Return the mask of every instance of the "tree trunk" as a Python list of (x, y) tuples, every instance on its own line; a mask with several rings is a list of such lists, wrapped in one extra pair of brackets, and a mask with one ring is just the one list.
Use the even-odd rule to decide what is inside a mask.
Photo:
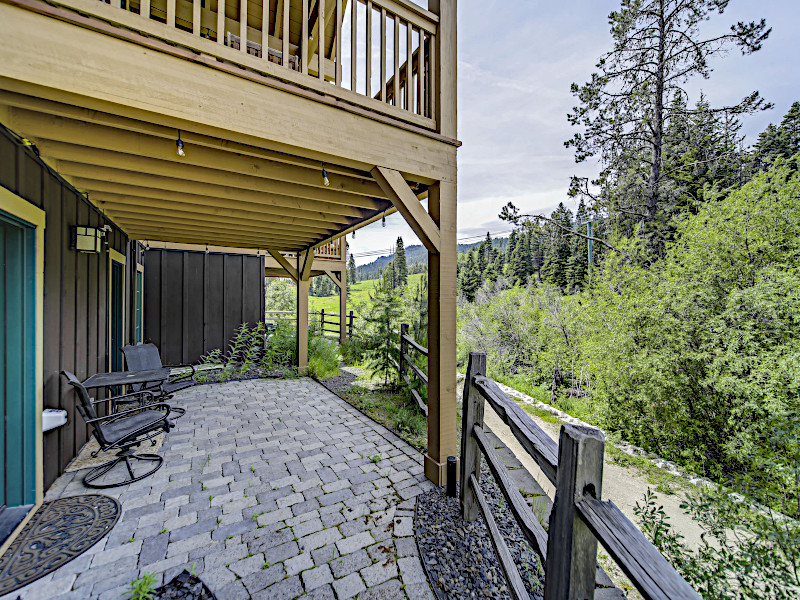
[(646, 209), (646, 220), (649, 224), (655, 220), (659, 202), (659, 183), (662, 157), (663, 135), (664, 86), (665, 76), (665, 47), (666, 25), (664, 15), (665, 9), (663, 0), (659, 4), (659, 39), (658, 62), (656, 80), (656, 88), (654, 102), (653, 135), (653, 149), (650, 175), (647, 188)]

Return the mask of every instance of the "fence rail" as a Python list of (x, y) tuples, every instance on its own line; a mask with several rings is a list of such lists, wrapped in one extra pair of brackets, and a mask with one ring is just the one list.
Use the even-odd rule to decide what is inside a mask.
[[(646, 600), (696, 600), (701, 597), (675, 570), (613, 502), (600, 500), (602, 479), (604, 444), (603, 434), (598, 429), (563, 424), (558, 445), (510, 398), (486, 375), (486, 355), (479, 353), (471, 353), (464, 388), (462, 416), (460, 504), (463, 518), (471, 520), (483, 515), (512, 596), (518, 600), (527, 600), (528, 596), (519, 573), (479, 486), (481, 462), (484, 458), (522, 532), (545, 566), (545, 600), (553, 600), (594, 598), (598, 542), (603, 545)], [(485, 401), (490, 405), (557, 489), (547, 532), (538, 521), (509, 476), (502, 460), (489, 441), (483, 428)]]
[(399, 360), (397, 366), (399, 374), (405, 382), (421, 411), (427, 416), (428, 412), (427, 406), (418, 392), (415, 388), (407, 372), (406, 367), (410, 368), (415, 377), (426, 386), (428, 385), (428, 377), (420, 367), (413, 362), (408, 352), (409, 348), (413, 349), (424, 356), (428, 356), (428, 349), (422, 346), (413, 339), (409, 334), (409, 324), (401, 324), (400, 335), (400, 343)]
[[(309, 312), (309, 319), (315, 319), (319, 315), (320, 330), (324, 333), (328, 333), (339, 334), (340, 321), (341, 317), (339, 313), (326, 312), (324, 309), (318, 312)], [(280, 321), (294, 321), (296, 318), (296, 311), (265, 311), (265, 318)], [(355, 320), (358, 318), (351, 309), (345, 316), (348, 337), (352, 337), (355, 325)], [(326, 329), (326, 325), (336, 326), (336, 329)], [(337, 317), (335, 321), (329, 320), (328, 317)]]

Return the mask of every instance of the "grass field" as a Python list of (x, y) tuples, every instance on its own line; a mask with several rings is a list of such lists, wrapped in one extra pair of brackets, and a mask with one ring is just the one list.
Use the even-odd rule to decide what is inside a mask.
[[(349, 286), (350, 294), (348, 301), (348, 310), (354, 310), (354, 304), (369, 301), (369, 293), (374, 287), (378, 280), (365, 280)], [(326, 297), (309, 297), (309, 310), (312, 312), (318, 312), (324, 309), (326, 313), (333, 313), (338, 314), (339, 310), (339, 300), (338, 296), (330, 296)], [(408, 277), (408, 284), (409, 288), (416, 286), (422, 274), (415, 274)]]

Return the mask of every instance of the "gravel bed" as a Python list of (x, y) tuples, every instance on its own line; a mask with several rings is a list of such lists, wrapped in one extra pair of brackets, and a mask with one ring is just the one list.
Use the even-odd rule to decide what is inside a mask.
[(359, 380), (360, 375), (366, 371), (358, 367), (347, 366), (343, 364), (340, 367), (340, 375), (323, 380), (318, 381), (329, 390), (338, 395)]
[[(421, 558), (433, 588), (440, 600), (471, 598), (512, 600), (505, 578), (493, 548), (488, 530), (481, 515), (473, 522), (461, 520), (458, 500), (447, 497), (442, 487), (418, 496), (415, 520), (415, 534)], [(544, 572), (539, 557), (524, 538), (496, 483), (489, 473), (483, 470), (480, 483), (498, 527), (513, 557), (530, 597), (535, 600), (543, 599)]]

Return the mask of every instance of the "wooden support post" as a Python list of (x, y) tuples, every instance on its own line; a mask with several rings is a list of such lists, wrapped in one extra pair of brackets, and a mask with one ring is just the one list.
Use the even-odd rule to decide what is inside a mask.
[(141, 0), (140, 9), (140, 15), (145, 18), (149, 19), (151, 10), (150, 9), (150, 0)]
[(166, 22), (167, 26), (171, 27), (175, 27), (176, 5), (176, 0), (167, 0), (166, 5)]
[(239, 34), (240, 40), (240, 50), (247, 55), (247, 39), (248, 17), (248, 0), (240, 0), (240, 30)]
[(324, 333), (325, 323), (325, 312), (324, 308), (322, 308), (320, 314), (320, 323), (321, 333)]
[(296, 325), (297, 339), (297, 363), (298, 373), (302, 375), (307, 374), (308, 368), (308, 340), (309, 308), (308, 299), (309, 295), (310, 279), (302, 279), (297, 282), (297, 304), (296, 315), (297, 321)]
[(282, 66), (290, 68), (289, 53), (290, 23), (290, 16), (291, 0), (283, 0), (282, 6), (283, 10), (281, 17), (282, 24), (281, 27), (282, 53)]
[(200, 37), (201, 25), (201, 0), (193, 0), (193, 15), (192, 19), (193, 31), (193, 35)]
[(409, 329), (409, 324), (403, 323), (400, 330), (400, 354), (398, 362), (400, 380), (404, 379), (406, 370), (405, 365), (405, 361), (404, 357), (407, 353), (407, 343), (405, 340), (405, 336), (407, 336)]
[(225, 14), (226, 10), (226, 0), (217, 0), (217, 43), (224, 45), (226, 37), (225, 31), (226, 27), (226, 18)]
[(301, 39), (300, 38), (301, 46), (300, 54), (301, 58), (301, 72), (306, 75), (308, 74), (309, 45), (309, 32), (308, 28), (309, 10), (309, 0), (301, 0), (302, 6)]
[(578, 514), (574, 504), (587, 493), (599, 499), (601, 495), (604, 445), (604, 436), (598, 429), (583, 426), (563, 425), (560, 432), (558, 465), (555, 500), (549, 523), (547, 558), (545, 568), (545, 600), (581, 600), (594, 598), (597, 552), (597, 540)]
[(344, 344), (347, 338), (346, 319), (347, 293), (347, 280), (346, 271), (342, 273), (341, 282), (342, 284), (339, 288), (339, 307), (340, 323), (339, 340), (340, 344)]
[(318, 76), (321, 81), (325, 81), (325, 58), (326, 42), (325, 21), (326, 17), (325, 10), (325, 0), (318, 0), (317, 4), (318, 14), (318, 19), (317, 38), (316, 42), (318, 61)]
[(481, 453), (472, 432), (475, 425), (483, 428), (484, 410), (484, 398), (472, 384), (473, 378), (477, 376), (486, 376), (486, 355), (482, 353), (472, 352), (469, 357), (469, 361), (466, 375), (462, 405), (461, 462), (461, 476), (460, 501), (462, 517), (467, 520), (475, 520), (480, 513), (479, 504), (472, 489), (467, 483), (472, 475), (478, 481), (480, 480), (481, 458)]
[(429, 206), (430, 216), (439, 229), (440, 236), (439, 253), (429, 249), (429, 286), (428, 377), (428, 451), (425, 457), (425, 475), (438, 485), (444, 485), (447, 456), (456, 455), (457, 436), (456, 405), (456, 310), (457, 290), (456, 269), (457, 253), (456, 230), (456, 183), (440, 182), (429, 188)]

